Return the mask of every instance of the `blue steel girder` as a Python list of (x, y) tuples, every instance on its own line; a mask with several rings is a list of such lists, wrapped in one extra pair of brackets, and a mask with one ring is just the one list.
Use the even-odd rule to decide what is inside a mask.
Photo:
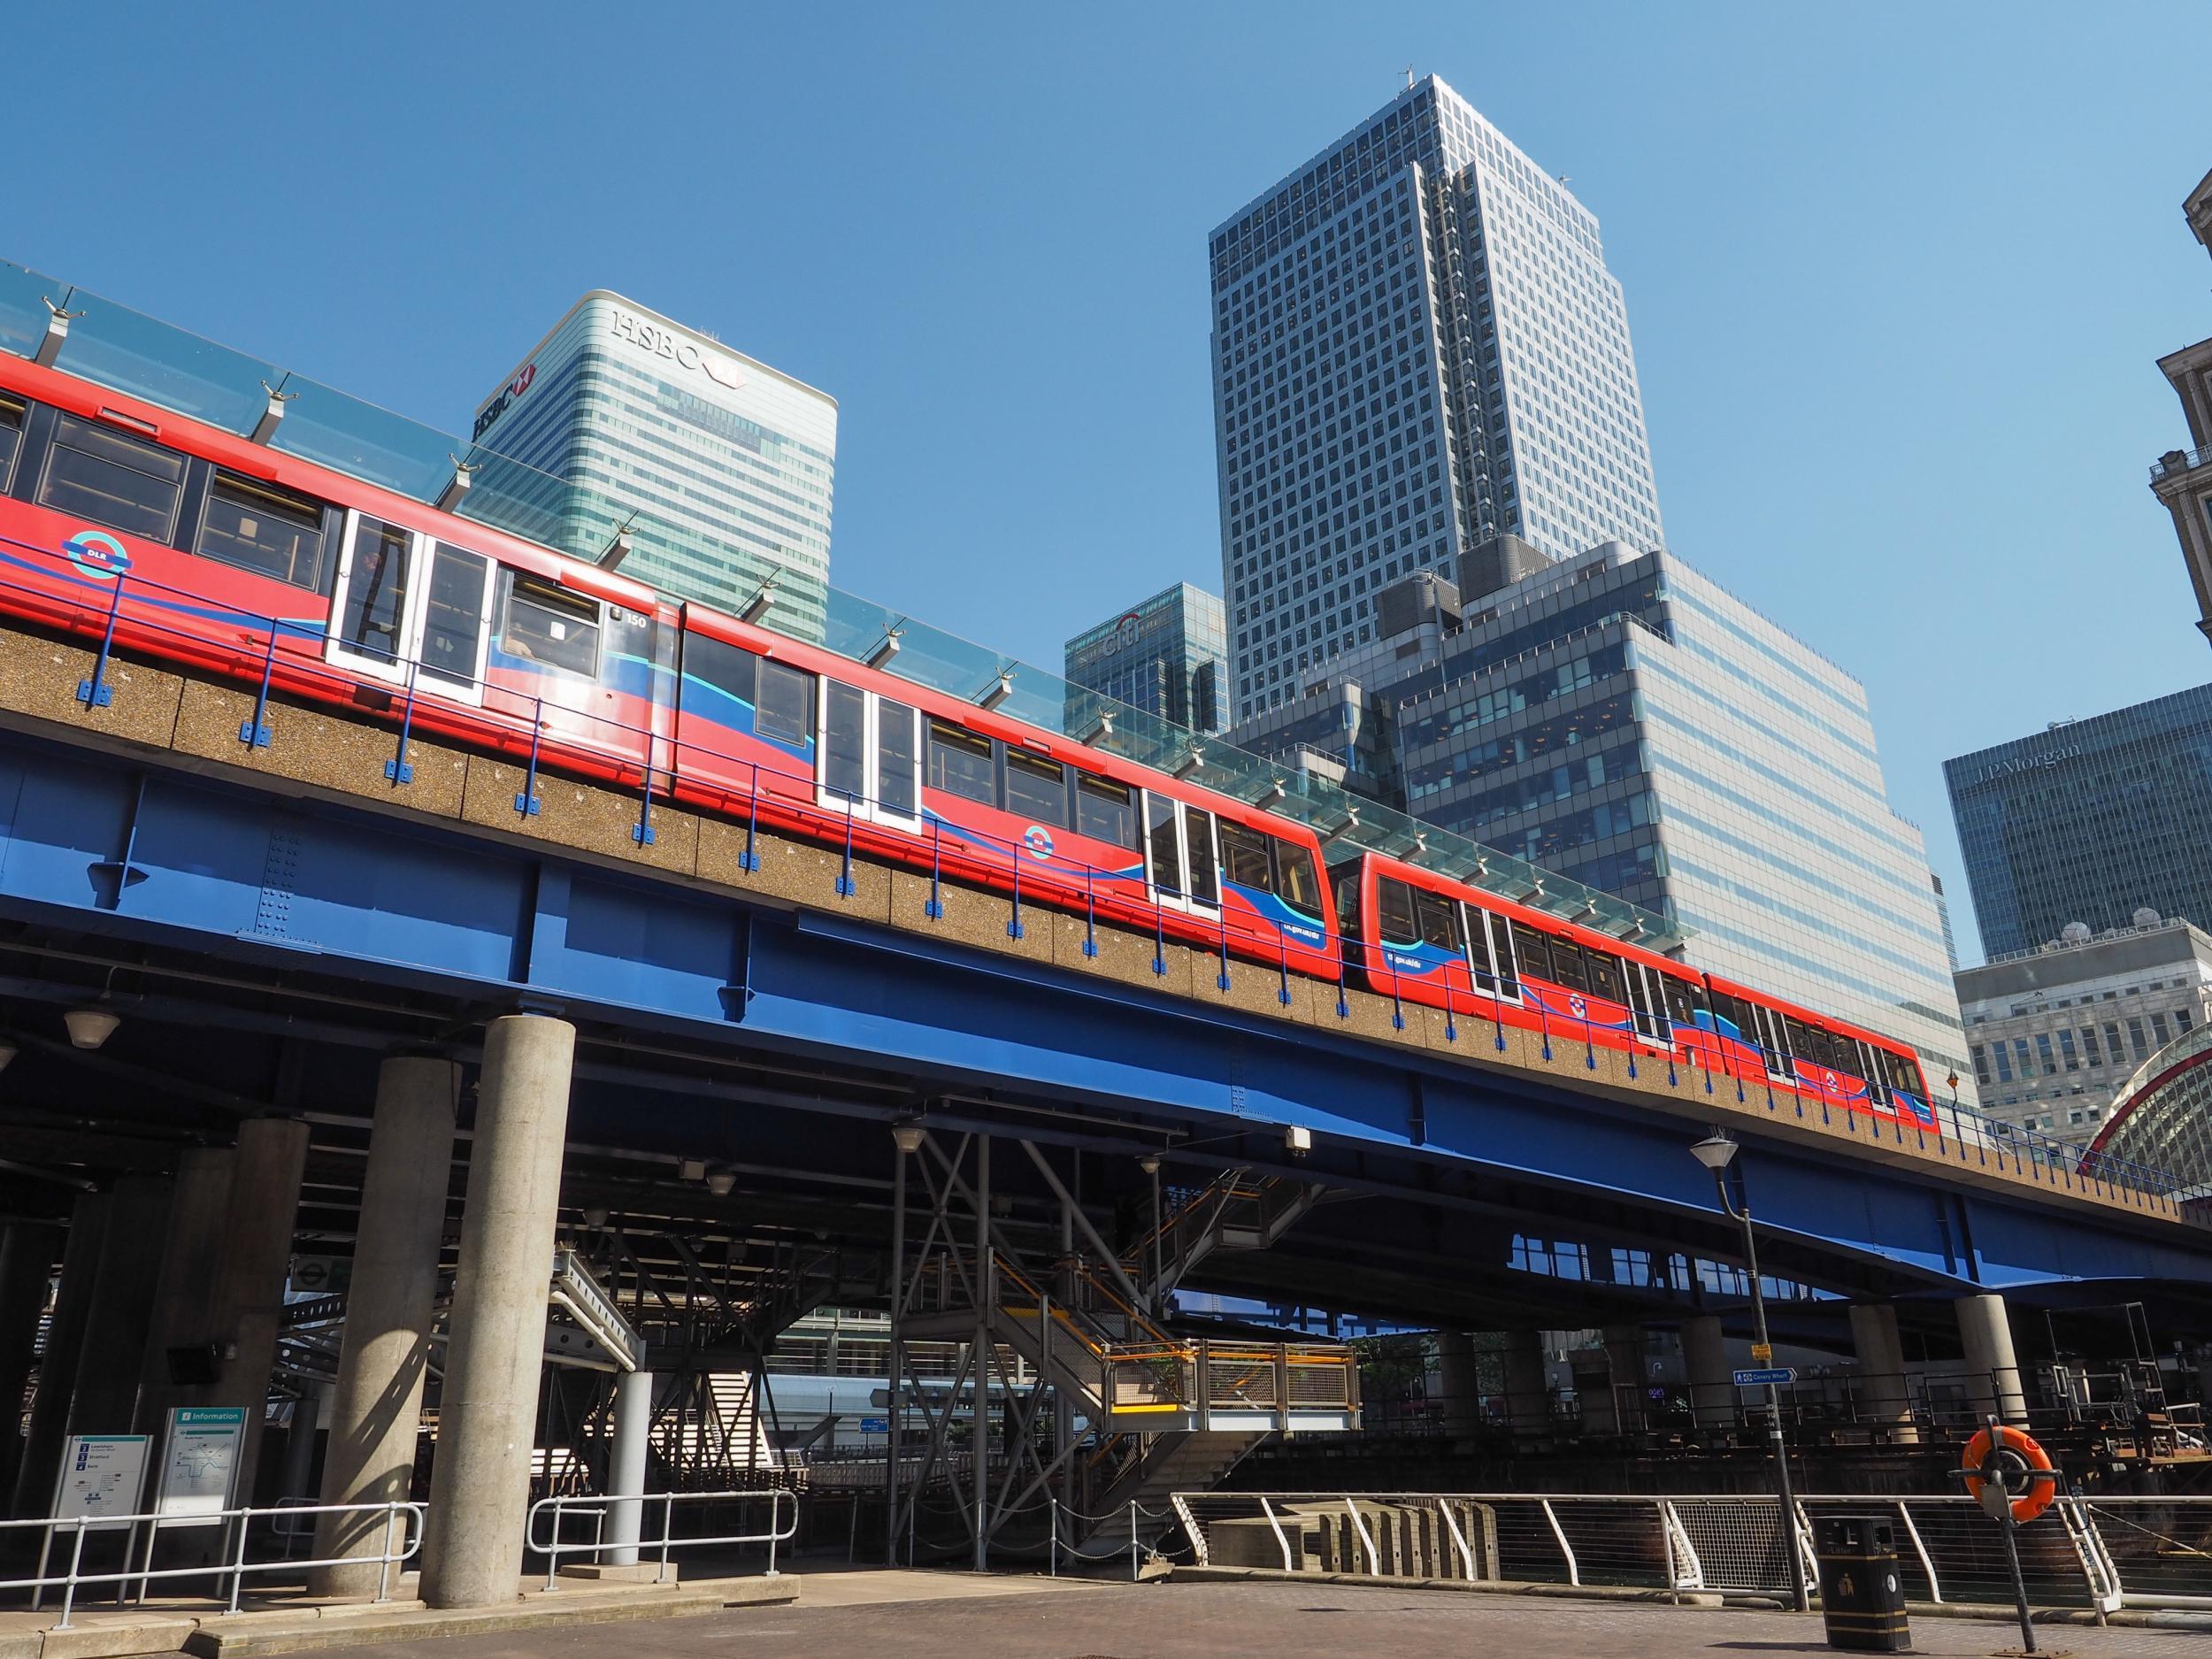
[[(580, 1019), (680, 1032), (691, 1041), (803, 1053), (841, 1067), (1070, 1107), (1103, 1107), (1203, 1133), (1307, 1125), (1348, 1168), (1442, 1166), (1545, 1198), (1530, 1209), (1533, 1224), (1608, 1209), (1713, 1238), (1718, 1214), (1709, 1182), (1684, 1150), (1695, 1131), (1681, 1118), (1525, 1078), (1257, 1018), (895, 930), (610, 868), (348, 806), (288, 796), (12, 733), (0, 735), (0, 916), (261, 963), (312, 960), (320, 972), (446, 993), (486, 1007), (558, 1005)], [(1965, 1185), (1752, 1136), (1740, 1162), (1762, 1226), (1802, 1262), (1824, 1259), (1855, 1280), (1875, 1267), (1898, 1286), (2005, 1288), (2060, 1279), (2212, 1279), (2212, 1244), (2176, 1227), (2000, 1197)]]

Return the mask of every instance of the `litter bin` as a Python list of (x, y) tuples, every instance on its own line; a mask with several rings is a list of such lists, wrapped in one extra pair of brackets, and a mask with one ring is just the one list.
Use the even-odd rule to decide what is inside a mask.
[(1815, 1522), (1819, 1586), (1828, 1641), (1832, 1648), (1879, 1652), (1905, 1652), (1910, 1645), (1902, 1586), (1897, 1565), (1893, 1522), (1880, 1515), (1821, 1516)]

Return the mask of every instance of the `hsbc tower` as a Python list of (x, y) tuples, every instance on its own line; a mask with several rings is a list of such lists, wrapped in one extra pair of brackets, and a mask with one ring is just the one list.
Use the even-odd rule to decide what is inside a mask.
[[(534, 487), (552, 518), (546, 538), (572, 548), (608, 546), (626, 524), (629, 549), (620, 567), (669, 595), (741, 611), (766, 582), (773, 588), (776, 626), (798, 637), (820, 638), (827, 576), (837, 410), (834, 398), (614, 293), (597, 289), (583, 296), (479, 406), (472, 424), (476, 446), (545, 472), (556, 482)], [(505, 488), (507, 480), (494, 466), (484, 472)]]

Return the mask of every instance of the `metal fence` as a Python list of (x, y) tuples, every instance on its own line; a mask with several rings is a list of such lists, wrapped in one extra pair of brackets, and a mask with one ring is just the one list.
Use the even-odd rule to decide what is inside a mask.
[[(1199, 1564), (1310, 1573), (1346, 1573), (1408, 1579), (1537, 1583), (1787, 1596), (1793, 1585), (1786, 1549), (1793, 1542), (1816, 1581), (1812, 1521), (1822, 1515), (1878, 1514), (1897, 1521), (1899, 1563), (1908, 1598), (1932, 1604), (2009, 1604), (2012, 1598), (2000, 1528), (1967, 1496), (1802, 1497), (1786, 1536), (1776, 1496), (1242, 1493), (1176, 1494), (1172, 1501)], [(2212, 1610), (2212, 1497), (2065, 1497), (2017, 1534), (2030, 1598), (2039, 1607), (2109, 1613), (2125, 1608)]]
[[(777, 1546), (793, 1538), (798, 1525), (798, 1494), (780, 1488), (709, 1492), (665, 1492), (628, 1496), (616, 1494), (559, 1495), (542, 1499), (532, 1506), (526, 1523), (526, 1548), (546, 1556), (546, 1587), (552, 1588), (563, 1555), (585, 1555), (597, 1561), (611, 1552), (623, 1551), (634, 1563), (641, 1555), (654, 1555), (657, 1563), (657, 1582), (666, 1581), (672, 1553), (678, 1549), (765, 1544), (767, 1552), (764, 1577), (780, 1576), (776, 1563)], [(770, 1507), (765, 1532), (676, 1533), (677, 1505), (693, 1507), (765, 1502)], [(634, 1524), (641, 1533), (645, 1510), (657, 1504), (663, 1524), (658, 1537), (607, 1538), (607, 1522), (622, 1520), (625, 1509), (636, 1517)], [(569, 1522), (580, 1520), (589, 1525), (590, 1537), (574, 1540), (566, 1535)], [(541, 1534), (541, 1517), (548, 1517)]]
[[(174, 1515), (147, 1514), (0, 1520), (0, 1533), (42, 1531), (38, 1571), (32, 1577), (0, 1579), (0, 1595), (27, 1590), (35, 1609), (50, 1588), (62, 1590), (60, 1614), (54, 1629), (70, 1628), (80, 1586), (113, 1585), (121, 1601), (134, 1584), (142, 1601), (152, 1581), (215, 1578), (219, 1587), (227, 1579), (227, 1610), (237, 1612), (246, 1576), (277, 1572), (291, 1578), (318, 1568), (373, 1564), (379, 1568), (377, 1602), (389, 1599), (394, 1569), (419, 1551), (425, 1517), (423, 1504), (402, 1502), (234, 1508), (181, 1519)], [(327, 1513), (382, 1517), (376, 1552), (330, 1558), (295, 1559), (289, 1554), (301, 1518)], [(157, 1569), (150, 1566), (154, 1545), (161, 1535), (211, 1526), (223, 1528), (223, 1548), (216, 1563)], [(115, 1570), (84, 1571), (82, 1555), (88, 1536), (121, 1531), (125, 1536), (122, 1564)], [(265, 1521), (264, 1536), (284, 1540), (285, 1554), (257, 1561), (250, 1555), (255, 1523)], [(146, 1529), (145, 1560), (132, 1565), (141, 1528)], [(65, 1566), (60, 1571), (48, 1571), (56, 1550), (65, 1550)]]

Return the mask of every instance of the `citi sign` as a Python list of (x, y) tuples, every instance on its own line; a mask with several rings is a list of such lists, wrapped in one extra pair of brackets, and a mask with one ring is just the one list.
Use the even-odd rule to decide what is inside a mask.
[(670, 361), (687, 372), (703, 373), (717, 384), (733, 391), (744, 384), (744, 378), (734, 363), (663, 326), (618, 310), (612, 313), (611, 332), (656, 357)]
[(526, 392), (534, 380), (536, 370), (534, 361), (524, 367), (507, 388), (480, 411), (476, 419), (472, 442), (478, 441), (513, 403)]

